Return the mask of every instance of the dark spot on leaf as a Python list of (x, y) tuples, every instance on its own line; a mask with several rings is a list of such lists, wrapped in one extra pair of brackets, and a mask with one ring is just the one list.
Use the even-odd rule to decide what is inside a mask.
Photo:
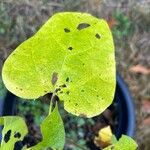
[(62, 84), (64, 85), (62, 85), (58, 86), (64, 88), (67, 87), (66, 84)]
[(43, 91), (46, 93), (47, 93), (47, 91)]
[(75, 106), (78, 106), (77, 102), (76, 104), (75, 102)]
[(58, 93), (56, 92), (61, 91), (61, 89), (60, 88), (56, 88), (55, 92)]
[(86, 23), (80, 23), (77, 28), (79, 30), (85, 29), (86, 28), (90, 26), (90, 24)]
[(66, 28), (64, 28), (64, 31), (67, 33), (71, 32), (70, 31), (70, 29)]
[(84, 66), (86, 64), (83, 63), (82, 65)]
[(69, 77), (67, 77), (66, 80), (66, 82), (69, 82)]
[(64, 91), (60, 91), (61, 95), (63, 92)]
[(99, 34), (98, 33), (94, 36), (98, 39), (100, 39), (101, 38)]
[(69, 95), (70, 91), (67, 91), (66, 94)]
[(24, 89), (20, 88), (20, 92), (21, 91)]
[(99, 97), (99, 95), (96, 96)]
[(74, 48), (70, 47), (67, 49), (71, 50)]
[(84, 92), (84, 90), (81, 90), (81, 92)]
[(16, 133), (15, 133), (14, 137), (16, 138), (20, 138), (21, 136), (22, 135), (18, 132)]
[(5, 144), (6, 143), (10, 140), (11, 133), (11, 130), (8, 130), (4, 137)]
[(85, 114), (81, 114), (78, 116), (82, 117), (87, 118), (87, 115)]
[(58, 73), (54, 72), (53, 73), (51, 81), (52, 85), (55, 85), (58, 79)]

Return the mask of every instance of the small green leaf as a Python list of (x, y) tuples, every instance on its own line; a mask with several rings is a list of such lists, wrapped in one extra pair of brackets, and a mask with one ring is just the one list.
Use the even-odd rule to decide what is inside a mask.
[(41, 149), (43, 150), (47, 148), (49, 148), (61, 150), (63, 149), (65, 142), (65, 133), (64, 129), (63, 122), (59, 113), (58, 108), (57, 106), (56, 106), (51, 114), (45, 119), (41, 125), (41, 132), (43, 136), (43, 138), (41, 142), (34, 146), (28, 149), (29, 150), (41, 150)]
[(64, 100), (64, 106), (67, 111), (78, 116), (88, 117), (92, 117), (97, 115), (104, 111), (112, 102), (114, 96), (116, 81), (116, 76), (114, 50), (114, 46), (111, 32), (105, 20), (96, 18), (86, 13), (67, 12), (65, 13), (59, 13), (50, 18), (45, 24), (34, 36), (23, 43), (12, 53), (6, 61), (3, 68), (2, 73), (3, 80), (8, 90), (20, 97), (30, 99), (35, 99), (46, 94), (47, 93), (57, 91), (56, 94), (62, 102)]
[(27, 127), (24, 120), (22, 118), (15, 116), (8, 116), (4, 117), (0, 117), (0, 125), (4, 126), (2, 133), (2, 140), (0, 148), (0, 150), (10, 150), (14, 149), (14, 146), (16, 142), (21, 141), (22, 141), (24, 137), (27, 134), (28, 130), (27, 132)]
[(111, 149), (118, 150), (136, 150), (137, 148), (137, 144), (136, 143), (132, 138), (125, 135), (121, 135), (123, 136), (119, 139), (119, 141), (108, 147), (103, 150), (113, 150)]

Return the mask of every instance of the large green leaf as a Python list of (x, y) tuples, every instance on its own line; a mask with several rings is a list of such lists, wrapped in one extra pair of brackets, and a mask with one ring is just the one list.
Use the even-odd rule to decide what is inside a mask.
[(65, 132), (63, 124), (63, 122), (60, 115), (58, 111), (58, 107), (56, 106), (50, 115), (48, 115), (46, 119), (43, 122), (41, 126), (41, 130), (43, 138), (41, 142), (38, 144), (28, 149), (29, 150), (43, 150), (49, 148), (61, 150), (63, 149), (65, 142)]
[(64, 13), (59, 13), (50, 18), (46, 23), (34, 36), (23, 43), (12, 53), (6, 61), (3, 68), (2, 75), (5, 84), (8, 90), (20, 97), (30, 99), (35, 99), (46, 94), (47, 93), (55, 91), (60, 100), (64, 102), (64, 106), (67, 111), (73, 114), (88, 117), (96, 116), (106, 109), (112, 102), (114, 96), (115, 86), (115, 74), (116, 72), (115, 67), (114, 48), (112, 36), (109, 28), (107, 24), (104, 20), (95, 18), (89, 14), (83, 13), (68, 12)]
[(131, 138), (125, 135), (121, 135), (123, 136), (119, 139), (119, 141), (104, 149), (105, 150), (113, 150), (111, 149), (116, 150), (136, 150), (137, 149), (137, 145), (135, 141)]
[(2, 140), (0, 148), (0, 150), (13, 150), (16, 142), (21, 141), (22, 141), (24, 137), (27, 133), (28, 132), (27, 129), (26, 125), (23, 119), (19, 117), (15, 116), (8, 116), (4, 117), (0, 117), (0, 125), (4, 126), (2, 133)]

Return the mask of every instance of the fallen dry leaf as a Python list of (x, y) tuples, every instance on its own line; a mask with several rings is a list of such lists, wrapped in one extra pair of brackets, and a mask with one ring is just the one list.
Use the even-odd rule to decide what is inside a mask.
[(150, 74), (150, 68), (147, 68), (141, 65), (137, 65), (132, 67), (128, 70), (131, 72), (135, 73), (139, 73), (147, 75)]
[(107, 18), (107, 22), (110, 28), (112, 29), (112, 27), (118, 24), (117, 20), (115, 18), (111, 17), (108, 19)]

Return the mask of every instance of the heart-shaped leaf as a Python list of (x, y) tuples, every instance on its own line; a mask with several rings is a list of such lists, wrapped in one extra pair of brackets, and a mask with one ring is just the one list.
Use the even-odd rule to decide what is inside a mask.
[(23, 43), (9, 56), (4, 65), (2, 75), (4, 82), (8, 90), (20, 97), (30, 99), (35, 99), (46, 94), (47, 93), (55, 91), (60, 100), (64, 102), (64, 106), (67, 111), (73, 114), (88, 117), (96, 116), (106, 109), (112, 102), (114, 96), (116, 80), (115, 76), (116, 72), (115, 67), (114, 48), (112, 36), (109, 28), (107, 24), (104, 20), (96, 18), (88, 14), (84, 13), (67, 12), (65, 13), (59, 13), (50, 18), (46, 23), (34, 36)]

